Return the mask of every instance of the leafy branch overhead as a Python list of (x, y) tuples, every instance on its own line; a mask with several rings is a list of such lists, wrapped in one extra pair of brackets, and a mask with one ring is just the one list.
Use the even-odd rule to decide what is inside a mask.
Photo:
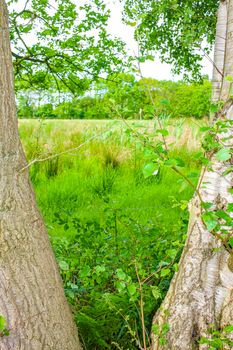
[(19, 1), (15, 0), (8, 1), (10, 12), (11, 38), (12, 50), (16, 79), (16, 88), (26, 88), (30, 86), (39, 86), (45, 88), (51, 87), (51, 85), (60, 90), (67, 90), (77, 93), (84, 91), (88, 88), (91, 82), (104, 73), (110, 73), (123, 70), (124, 50), (124, 45), (119, 39), (110, 37), (107, 31), (107, 27), (110, 13), (103, 0), (91, 0), (87, 1), (82, 5), (75, 5), (71, 0), (58, 0), (54, 3), (47, 0), (40, 1), (32, 0)]
[(204, 1), (190, 0), (174, 0), (152, 1), (130, 0), (121, 0), (124, 5), (124, 21), (129, 24), (135, 27), (135, 37), (139, 42), (141, 50), (146, 57), (150, 57), (151, 53), (158, 51), (163, 62), (173, 64), (175, 74), (185, 72), (186, 75), (191, 74), (193, 78), (200, 78), (201, 61), (204, 56), (210, 59), (208, 56), (215, 39), (216, 15), (219, 3), (219, 1), (213, 0)]

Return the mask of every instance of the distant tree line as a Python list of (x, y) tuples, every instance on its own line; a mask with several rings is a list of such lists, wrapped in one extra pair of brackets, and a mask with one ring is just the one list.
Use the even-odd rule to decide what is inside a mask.
[(150, 78), (143, 78), (138, 81), (133, 75), (127, 74), (122, 74), (115, 79), (102, 80), (94, 85), (93, 90), (81, 96), (73, 96), (69, 93), (59, 93), (55, 91), (21, 91), (17, 93), (18, 109), (18, 114), (19, 118), (46, 118), (69, 119), (113, 119), (121, 117), (136, 119), (152, 119), (155, 112), (158, 116), (162, 114), (172, 117), (190, 117), (201, 118), (208, 115), (210, 110), (211, 84), (208, 80), (203, 80), (202, 84), (198, 83), (189, 83), (182, 81), (175, 82), (171, 81), (161, 81)]

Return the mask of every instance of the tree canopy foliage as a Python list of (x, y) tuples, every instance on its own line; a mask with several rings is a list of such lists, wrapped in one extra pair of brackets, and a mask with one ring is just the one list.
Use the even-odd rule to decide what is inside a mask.
[[(81, 1), (78, 6), (71, 0), (59, 0), (55, 1), (43, 0), (38, 1), (34, 0), (9, 0), (12, 50), (16, 80), (16, 89), (21, 90), (32, 86), (47, 89), (51, 86), (56, 89), (79, 94), (88, 89), (91, 83), (104, 73), (109, 74), (113, 71), (122, 72), (127, 64), (125, 45), (121, 40), (110, 36), (107, 29), (110, 13), (105, 0), (93, 0)], [(162, 61), (173, 64), (175, 73), (191, 74), (194, 79), (200, 78), (201, 61), (204, 55), (208, 55), (215, 38), (216, 12), (219, 3), (213, 0), (203, 1), (166, 0), (160, 1), (121, 0), (124, 5), (124, 21), (128, 24), (135, 26), (135, 37), (139, 43), (142, 56), (138, 60), (152, 59), (155, 51), (159, 52)]]
[(76, 93), (87, 89), (90, 83), (103, 73), (108, 73), (114, 70), (122, 71), (124, 51), (124, 45), (119, 39), (110, 37), (107, 31), (107, 27), (110, 13), (103, 0), (88, 0), (76, 6), (71, 0), (57, 0), (55, 3), (48, 0), (27, 0), (23, 1), (11, 0), (8, 3), (10, 11), (11, 36), (12, 50), (16, 79), (16, 89), (26, 88), (33, 85), (33, 87), (39, 86), (45, 88), (53, 86), (60, 90), (69, 90)]
[(204, 55), (208, 55), (215, 40), (216, 14), (219, 5), (219, 1), (213, 0), (165, 0), (159, 1), (125, 0), (121, 0), (124, 5), (124, 18), (125, 22), (135, 27), (135, 37), (139, 43), (142, 54), (146, 57), (155, 51), (159, 52), (161, 60), (173, 65), (175, 74), (184, 72), (186, 75), (191, 74), (193, 78), (200, 78), (201, 61)]

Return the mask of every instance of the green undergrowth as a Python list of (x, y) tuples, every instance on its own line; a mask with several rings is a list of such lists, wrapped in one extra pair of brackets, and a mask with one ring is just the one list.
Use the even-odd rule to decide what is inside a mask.
[[(44, 217), (59, 265), (64, 284), (65, 292), (73, 310), (84, 349), (138, 349), (142, 344), (142, 333), (146, 332), (148, 347), (152, 319), (169, 286), (170, 280), (177, 266), (184, 242), (188, 219), (187, 204), (193, 193), (193, 189), (189, 187), (169, 168), (161, 169), (159, 174), (146, 178), (142, 175), (145, 164), (145, 152), (133, 139), (115, 131), (91, 141), (77, 152), (72, 151), (68, 154), (39, 163), (35, 163), (31, 168), (31, 176), (34, 186), (38, 203)], [(50, 127), (42, 127), (33, 132), (33, 127), (22, 125), (21, 130), (24, 146), (29, 160), (61, 152), (68, 148), (74, 148), (91, 136), (91, 129), (75, 130), (67, 136), (67, 131), (50, 124)], [(184, 147), (176, 147), (172, 152), (174, 156), (182, 159), (184, 164), (183, 171), (196, 184), (200, 166), (197, 155), (198, 147), (191, 151)], [(145, 317), (142, 318), (142, 305)], [(145, 331), (142, 325), (145, 321)]]

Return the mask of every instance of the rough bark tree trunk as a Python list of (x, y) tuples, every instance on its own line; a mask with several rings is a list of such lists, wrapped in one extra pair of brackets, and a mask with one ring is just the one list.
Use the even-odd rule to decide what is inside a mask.
[(215, 42), (214, 57), (214, 61), (212, 81), (212, 102), (218, 102), (220, 98), (221, 89), (222, 85), (222, 78), (224, 69), (225, 47), (226, 41), (227, 19), (227, 0), (221, 0), (217, 16), (217, 22)]
[(12, 62), (9, 39), (8, 20), (8, 15), (5, 1), (0, 0), (0, 247), (0, 314), (6, 318), (11, 335), (0, 338), (0, 350), (76, 350), (80, 349), (76, 327), (73, 322), (71, 312), (65, 298), (58, 270), (50, 245), (43, 221), (37, 208), (27, 171), (19, 172), (26, 164), (18, 134), (16, 113), (14, 91)]
[[(190, 203), (190, 215), (187, 239), (179, 266), (179, 271), (175, 274), (166, 297), (154, 318), (153, 323), (161, 329), (164, 324), (168, 323), (170, 328), (165, 337), (167, 342), (162, 345), (158, 335), (152, 334), (152, 350), (180, 350), (209, 349), (208, 345), (199, 343), (200, 337), (208, 337), (208, 329), (214, 325), (216, 330), (220, 330), (226, 325), (233, 325), (233, 264), (229, 254), (205, 227), (201, 219), (201, 204), (197, 195)], [(226, 176), (222, 175), (230, 163), (222, 163), (213, 158), (213, 171), (203, 171), (200, 180), (199, 185), (201, 196), (204, 202), (213, 202), (216, 208), (221, 209), (226, 207), (227, 203), (233, 202), (233, 196), (228, 191), (232, 186), (232, 173)], [(227, 38), (224, 68), (224, 75), (232, 75), (233, 65), (233, 0), (229, 0), (228, 5)], [(222, 116), (233, 119), (233, 104), (231, 100), (226, 104)], [(223, 82), (221, 97), (226, 101), (229, 96), (229, 82)], [(228, 142), (228, 147), (233, 146), (233, 138)], [(219, 86), (214, 92), (216, 97), (219, 92)], [(233, 128), (228, 131), (228, 136), (233, 134)], [(224, 349), (231, 349), (231, 347), (224, 346)], [(219, 250), (213, 249), (222, 247)]]

